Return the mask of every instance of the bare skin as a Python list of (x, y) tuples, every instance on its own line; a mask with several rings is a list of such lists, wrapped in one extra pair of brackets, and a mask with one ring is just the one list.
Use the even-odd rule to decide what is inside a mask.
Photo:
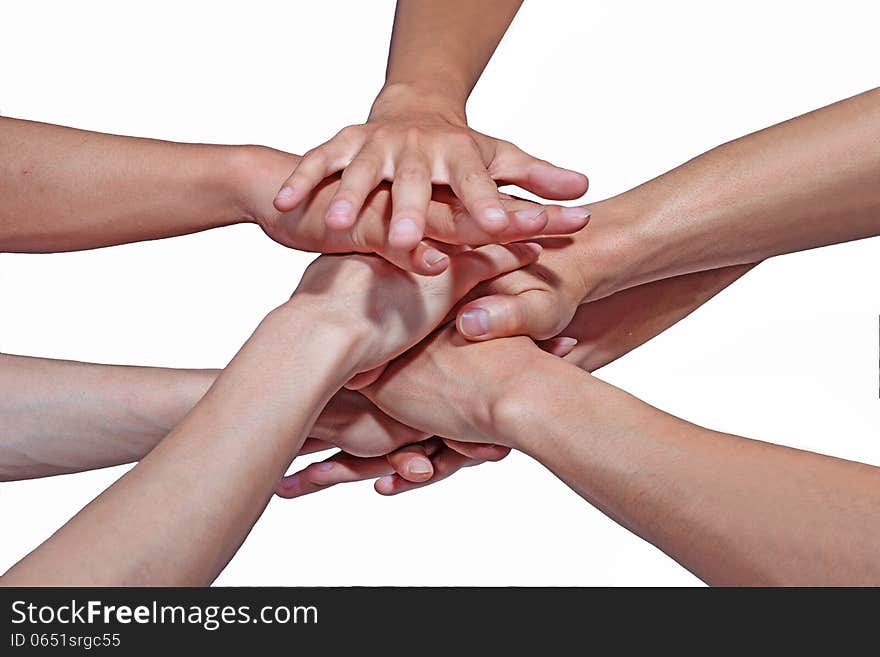
[(491, 442), (527, 453), (550, 469), (578, 494), (625, 527), (659, 547), (704, 581), (717, 585), (880, 585), (880, 558), (876, 549), (880, 536), (880, 468), (721, 433), (699, 427), (665, 413), (540, 350), (524, 337), (469, 344), (450, 328), (439, 332), (394, 364), (365, 393), (384, 411), (421, 429), (459, 441)]
[[(262, 512), (279, 477), (299, 451), (324, 406), (349, 378), (400, 354), (425, 337), (463, 295), (482, 280), (533, 262), (540, 251), (532, 245), (521, 244), (508, 247), (493, 245), (451, 256), (449, 270), (436, 277), (415, 277), (374, 256), (323, 256), (311, 264), (290, 301), (269, 314), (195, 407), (149, 455), (1, 578), (4, 585), (70, 584), (89, 585), (204, 585), (212, 582), (234, 554)], [(376, 289), (384, 295), (380, 306), (362, 291)], [(319, 335), (307, 329), (317, 321), (323, 327)], [(186, 503), (181, 503), (180, 491), (186, 490)]]
[[(348, 231), (357, 223), (364, 200), (383, 180), (392, 182), (393, 207), (386, 239), (394, 249), (417, 250), (426, 231), (432, 185), (449, 185), (468, 213), (468, 220), (490, 235), (502, 234), (515, 219), (506, 209), (497, 188), (499, 182), (513, 183), (551, 200), (575, 199), (586, 192), (588, 181), (584, 175), (557, 167), (524, 152), (512, 144), (480, 133), (468, 127), (465, 108), (469, 95), (520, 6), (522, 0), (489, 0), (477, 3), (466, 0), (435, 2), (398, 0), (385, 83), (374, 102), (366, 124), (346, 127), (325, 143), (309, 151), (278, 190), (274, 203), (280, 211), (290, 211), (306, 200), (321, 180), (342, 170), (342, 182), (328, 205), (324, 221), (333, 230)], [(437, 273), (444, 266), (439, 254), (430, 254), (436, 261), (434, 270), (421, 273)], [(573, 219), (584, 218), (585, 209), (568, 209)]]
[(481, 297), (459, 309), (458, 329), (467, 339), (482, 340), (515, 335), (550, 337), (566, 327), (579, 306), (630, 287), (683, 274), (755, 263), (777, 255), (878, 235), (880, 227), (880, 89), (875, 89), (725, 144), (626, 193), (591, 205), (592, 219), (589, 228), (564, 241), (555, 240), (537, 266), (485, 284), (477, 293)]
[[(271, 205), (272, 190), (301, 158), (265, 147), (187, 144), (111, 135), (16, 119), (0, 118), (0, 251), (41, 253), (87, 249), (179, 235), (245, 222), (257, 223), (273, 240), (291, 248), (332, 253), (377, 253), (403, 267), (438, 274), (423, 257), (435, 246), (411, 252), (393, 248), (385, 240), (391, 208), (391, 192), (387, 184), (373, 193), (364, 205), (358, 225), (345, 233), (327, 229), (322, 218), (341, 181), (325, 180), (296, 211), (281, 213)], [(2, 356), (0, 379), (4, 410), (4, 439), (0, 446), (0, 472), (5, 479), (34, 477), (131, 462), (144, 456), (191, 408), (211, 384), (217, 373), (176, 371), (156, 368), (123, 368)], [(541, 232), (568, 233), (582, 228), (589, 216), (580, 210), (574, 218), (559, 206), (543, 206), (506, 197), (503, 203), (513, 219), (503, 232), (491, 236), (467, 219), (463, 205), (447, 190), (439, 190), (428, 208), (427, 232), (437, 243), (474, 245), (519, 240)], [(347, 446), (351, 455), (373, 457), (426, 437), (373, 409), (362, 396), (341, 390), (320, 417), (305, 451)], [(424, 481), (434, 474), (430, 459), (411, 448), (386, 460), (410, 481)]]

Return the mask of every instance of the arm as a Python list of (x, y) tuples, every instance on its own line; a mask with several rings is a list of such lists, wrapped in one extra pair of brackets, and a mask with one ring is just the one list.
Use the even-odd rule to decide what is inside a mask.
[(185, 234), (245, 221), (246, 211), (236, 190), (235, 147), (197, 144), (185, 144), (104, 134), (9, 118), (0, 118), (0, 251), (38, 253), (79, 250)]
[(140, 584), (206, 584), (214, 579), (237, 550), (266, 505), (275, 485), (300, 449), (319, 414), (335, 392), (354, 375), (378, 367), (425, 337), (463, 295), (480, 281), (534, 261), (539, 251), (526, 243), (509, 247), (489, 246), (452, 256), (448, 271), (438, 277), (412, 277), (376, 257), (321, 257), (310, 265), (290, 302), (271, 312), (194, 409), (145, 458), (3, 577), (4, 585), (45, 584), (135, 585)]
[(880, 468), (708, 430), (668, 415), (570, 365), (534, 354), (544, 383), (536, 402), (534, 385), (513, 394), (499, 414), (502, 434), (510, 437), (506, 444), (525, 451), (545, 465), (585, 499), (619, 523), (660, 548), (706, 582), (715, 585), (880, 585), (880, 560), (876, 547), (880, 542)]
[(410, 93), (419, 90), (461, 116), (471, 92), (522, 4), (522, 0), (492, 0), (476, 3), (465, 0), (446, 0), (442, 2), (428, 3), (417, 0), (399, 0), (396, 9), (388, 62), (384, 92), (400, 89)]
[(217, 377), (215, 371), (102, 365), (0, 354), (0, 416), (3, 420), (0, 438), (0, 482), (47, 476), (127, 463), (142, 458), (191, 410)]
[(854, 97), (720, 146), (669, 172), (619, 196), (592, 204), (591, 225), (557, 246), (547, 245), (540, 264), (484, 285), (479, 298), (461, 308), (457, 319), (460, 333), (473, 341), (522, 334), (544, 339), (558, 334), (569, 324), (578, 306), (638, 285), (684, 274), (756, 263), (772, 256), (880, 234), (880, 88)]
[(565, 336), (577, 340), (577, 344), (565, 359), (588, 372), (597, 370), (642, 345), (677, 323), (753, 269), (756, 265), (746, 264), (692, 273), (656, 281), (623, 290), (612, 295), (580, 306), (571, 322), (561, 333)]
[(363, 391), (389, 414), (432, 433), (468, 442), (492, 442), (528, 453), (545, 465), (585, 499), (624, 526), (654, 544), (711, 584), (880, 584), (880, 559), (876, 549), (880, 536), (880, 468), (711, 431), (670, 416), (536, 348), (530, 340), (520, 337), (478, 343), (466, 341), (450, 329), (436, 334), (390, 366), (382, 377)]
[(262, 511), (275, 484), (298, 450), (322, 407), (352, 372), (347, 337), (328, 328), (322, 332), (320, 343), (291, 339), (289, 335), (308, 335), (309, 320), (285, 309), (269, 315), (192, 412), (142, 461), (3, 577), (5, 585), (26, 584), (135, 585), (140, 584), (197, 585), (211, 582), (231, 558)]
[(333, 197), (325, 217), (328, 226), (344, 232), (354, 226), (361, 207), (371, 191), (383, 180), (393, 180), (393, 210), (387, 238), (393, 247), (408, 250), (416, 248), (424, 233), (432, 183), (450, 185), (481, 229), (493, 235), (503, 232), (511, 219), (500, 200), (495, 180), (516, 184), (548, 199), (574, 199), (586, 192), (587, 180), (583, 175), (556, 167), (525, 153), (512, 144), (473, 131), (468, 127), (465, 108), (469, 95), (520, 6), (521, 0), (423, 2), (419, 0), (398, 0), (385, 84), (374, 102), (365, 125), (346, 127), (330, 140), (309, 152), (279, 189), (274, 202), (280, 211), (289, 211), (301, 203), (322, 179), (344, 169), (341, 186)]
[(875, 89), (722, 145), (649, 182), (607, 202), (601, 213), (594, 206), (593, 237), (600, 242), (601, 272), (585, 273), (587, 301), (645, 282), (696, 271), (757, 262), (773, 256), (868, 237), (880, 234), (880, 89)]
[[(0, 481), (28, 479), (82, 471), (138, 461), (151, 451), (193, 408), (217, 378), (218, 371), (106, 365), (0, 354), (0, 415), (2, 422), (0, 441)], [(380, 411), (360, 394), (349, 390), (339, 390), (326, 405), (299, 454), (338, 447), (366, 456), (385, 453), (397, 447), (424, 440), (425, 435), (397, 422)], [(430, 461), (413, 454), (408, 460), (393, 457), (388, 464), (407, 480), (420, 481), (432, 476)], [(428, 471), (412, 472), (417, 460)]]
[[(266, 147), (187, 144), (104, 134), (16, 119), (0, 118), (0, 251), (40, 253), (84, 249), (175, 236), (242, 222), (258, 223), (272, 239), (291, 248), (329, 253), (375, 252), (402, 267), (426, 274), (439, 274), (448, 264), (445, 254), (424, 245), (412, 253), (391, 247), (384, 237), (392, 202), (389, 189), (377, 191), (365, 205), (357, 231), (329, 231), (322, 220), (329, 201), (341, 185), (339, 179), (324, 182), (295, 212), (281, 213), (272, 206), (271, 193), (301, 157)], [(464, 210), (448, 193), (428, 205), (427, 236), (448, 243), (475, 245), (519, 240), (542, 232), (567, 233), (580, 229), (587, 221), (587, 212), (573, 217), (569, 210), (505, 198), (502, 202), (513, 218), (506, 230), (491, 236), (463, 218)]]
[[(561, 337), (539, 342), (541, 347), (589, 372), (599, 369), (650, 340), (675, 324), (751, 270), (755, 265), (741, 265), (678, 276), (640, 285), (580, 306), (568, 326), (561, 330)], [(454, 450), (447, 443), (428, 441), (423, 455), (413, 452), (411, 448), (400, 449), (384, 458), (357, 458), (345, 453), (336, 454), (319, 464), (315, 463), (281, 481), (278, 492), (285, 497), (295, 497), (321, 491), (334, 484), (378, 478), (374, 488), (382, 495), (393, 495), (439, 482), (463, 467), (504, 458), (510, 449), (501, 445), (454, 443)], [(430, 457), (433, 472), (419, 479), (408, 474), (410, 461), (424, 455)], [(529, 281), (529, 268), (513, 273)]]

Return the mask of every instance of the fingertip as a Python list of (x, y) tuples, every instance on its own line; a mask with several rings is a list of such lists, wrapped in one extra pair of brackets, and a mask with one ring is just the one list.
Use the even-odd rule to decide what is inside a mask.
[(292, 210), (296, 205), (295, 193), (293, 189), (290, 185), (284, 185), (277, 193), (273, 201), (274, 207), (280, 211), (285, 212)]
[(295, 497), (298, 494), (300, 485), (300, 478), (298, 474), (294, 474), (283, 477), (279, 482), (275, 490), (275, 494), (280, 497), (288, 499)]
[(486, 309), (477, 306), (471, 307), (466, 306), (459, 313), (456, 323), (456, 327), (459, 333), (464, 337), (470, 340), (480, 340), (488, 338), (490, 314)]
[(325, 223), (328, 228), (335, 230), (348, 230), (355, 224), (357, 215), (357, 210), (350, 201), (343, 199), (335, 199), (330, 203), (325, 216)]
[(386, 475), (376, 480), (374, 484), (374, 490), (378, 493), (385, 496), (390, 496), (395, 494), (394, 485), (395, 479), (395, 475)]
[(513, 245), (523, 257), (525, 261), (530, 263), (536, 261), (539, 257), (543, 250), (542, 245), (536, 242), (520, 242)]
[(510, 221), (506, 211), (499, 207), (492, 207), (483, 210), (477, 214), (477, 221), (481, 228), (490, 234), (496, 235), (508, 228)]
[(411, 260), (414, 272), (422, 275), (433, 276), (443, 273), (450, 266), (450, 260), (448, 255), (435, 248), (425, 245), (413, 251)]
[(391, 222), (388, 238), (389, 244), (394, 248), (406, 250), (410, 250), (415, 249), (423, 238), (423, 230), (415, 220), (405, 217), (401, 218), (395, 218)]

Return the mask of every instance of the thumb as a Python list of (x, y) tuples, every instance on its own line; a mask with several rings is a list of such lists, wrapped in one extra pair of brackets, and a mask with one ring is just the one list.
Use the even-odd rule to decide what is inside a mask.
[(484, 297), (468, 303), (459, 310), (456, 321), (457, 330), (465, 338), (475, 341), (482, 341), (502, 337), (526, 335), (536, 339), (545, 339), (558, 335), (557, 314), (548, 304), (552, 304), (551, 295), (541, 290), (529, 290), (517, 295), (507, 295), (501, 294)]
[(514, 184), (546, 199), (561, 200), (575, 199), (586, 193), (589, 185), (589, 179), (581, 173), (560, 167), (535, 157), (510, 144), (505, 144), (498, 156), (492, 172), (495, 180), (503, 184)]

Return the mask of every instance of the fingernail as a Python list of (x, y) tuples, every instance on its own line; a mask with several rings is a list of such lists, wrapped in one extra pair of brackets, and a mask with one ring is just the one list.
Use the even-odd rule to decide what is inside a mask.
[(591, 209), (585, 206), (581, 206), (577, 207), (563, 207), (560, 212), (562, 217), (568, 219), (581, 220), (589, 218), (591, 215)]
[(413, 243), (417, 243), (421, 237), (419, 229), (416, 223), (412, 220), (408, 218), (403, 218), (394, 222), (389, 233), (389, 240), (393, 242)]
[(488, 333), (488, 328), (489, 314), (485, 309), (476, 308), (465, 311), (460, 318), (460, 327), (463, 333), (472, 337), (478, 337)]
[(293, 196), (293, 189), (289, 186), (284, 186), (277, 192), (276, 196), (276, 200), (285, 200)]
[(387, 475), (380, 477), (377, 481), (377, 485), (383, 488), (389, 489), (392, 487), (394, 479), (392, 475)]
[(352, 205), (349, 201), (343, 200), (336, 200), (329, 207), (327, 213), (328, 216), (334, 215), (341, 216), (349, 216), (352, 210)]
[(489, 208), (483, 211), (483, 216), (486, 222), (499, 227), (506, 226), (508, 222), (507, 214), (502, 208)]
[(431, 248), (425, 251), (422, 257), (424, 263), (430, 268), (434, 267), (447, 258), (447, 255), (435, 249)]
[(557, 339), (557, 344), (560, 346), (568, 348), (568, 347), (572, 348), (578, 344), (578, 340), (570, 337), (561, 337)]
[(412, 461), (408, 467), (408, 472), (411, 474), (419, 475), (431, 473), (432, 469), (431, 464), (427, 460), (423, 459), (417, 459)]
[(539, 219), (544, 213), (546, 209), (538, 207), (540, 208), (534, 208), (519, 210), (514, 212), (515, 217), (520, 220), (533, 221)]
[(332, 470), (335, 466), (335, 464), (331, 462), (322, 462), (317, 465), (316, 469), (321, 472), (326, 472)]

